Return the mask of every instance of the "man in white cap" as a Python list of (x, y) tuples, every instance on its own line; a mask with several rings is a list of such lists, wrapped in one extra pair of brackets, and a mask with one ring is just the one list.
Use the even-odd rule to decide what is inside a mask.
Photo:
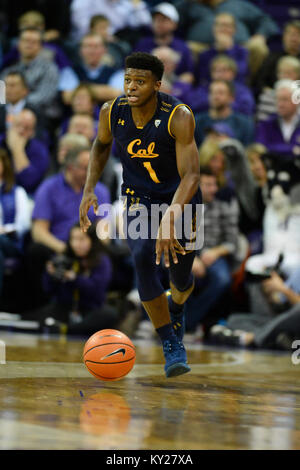
[(166, 46), (176, 51), (181, 56), (175, 72), (182, 82), (183, 81), (190, 83), (194, 82), (194, 66), (192, 54), (187, 45), (182, 39), (175, 37), (175, 32), (178, 26), (179, 20), (179, 15), (175, 6), (170, 3), (162, 2), (155, 6), (152, 12), (152, 35), (142, 39), (135, 45), (135, 51), (139, 51), (151, 53), (156, 48), (162, 46)]

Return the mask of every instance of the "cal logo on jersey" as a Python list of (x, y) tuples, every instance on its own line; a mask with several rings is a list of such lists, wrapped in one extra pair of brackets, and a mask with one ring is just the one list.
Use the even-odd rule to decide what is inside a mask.
[(159, 157), (159, 154), (155, 153), (154, 152), (155, 146), (155, 142), (151, 142), (148, 146), (147, 149), (139, 148), (138, 148), (141, 144), (142, 143), (140, 139), (134, 139), (134, 140), (130, 142), (127, 148), (127, 151), (131, 158), (154, 158)]

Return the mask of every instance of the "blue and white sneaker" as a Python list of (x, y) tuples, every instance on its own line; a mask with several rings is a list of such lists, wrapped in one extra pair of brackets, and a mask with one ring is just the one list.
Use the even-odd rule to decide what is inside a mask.
[(166, 378), (178, 376), (188, 372), (191, 370), (187, 363), (187, 357), (185, 349), (183, 343), (176, 338), (178, 337), (173, 337), (173, 338), (163, 341), (163, 350), (166, 362), (165, 365)]
[(176, 335), (179, 340), (182, 341), (184, 336), (185, 330), (185, 307), (183, 307), (182, 313), (178, 314), (176, 314), (171, 310), (170, 306), (171, 294), (171, 290), (167, 290), (166, 293), (169, 305), (170, 316), (171, 318), (173, 328)]

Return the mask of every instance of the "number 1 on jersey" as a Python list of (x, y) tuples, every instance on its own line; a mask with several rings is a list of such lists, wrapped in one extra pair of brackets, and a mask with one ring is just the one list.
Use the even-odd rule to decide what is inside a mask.
[(152, 167), (150, 162), (143, 162), (144, 167), (146, 168), (149, 173), (150, 176), (152, 180), (156, 183), (160, 183), (160, 182), (157, 176), (155, 171)]

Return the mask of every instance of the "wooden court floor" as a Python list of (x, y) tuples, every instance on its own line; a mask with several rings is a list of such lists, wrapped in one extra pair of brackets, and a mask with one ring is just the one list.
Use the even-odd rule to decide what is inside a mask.
[(82, 362), (82, 351), (85, 340), (4, 332), (0, 332), (0, 339), (6, 343), (6, 364), (0, 365), (0, 449), (100, 450), (181, 449), (300, 449), (300, 365), (293, 365), (290, 353), (255, 352), (243, 350), (229, 350), (200, 346), (188, 347), (188, 356), (193, 371), (183, 376), (169, 379), (164, 378), (161, 348), (154, 342), (134, 341), (137, 351), (137, 361), (129, 375), (119, 382), (100, 382), (89, 373)]

